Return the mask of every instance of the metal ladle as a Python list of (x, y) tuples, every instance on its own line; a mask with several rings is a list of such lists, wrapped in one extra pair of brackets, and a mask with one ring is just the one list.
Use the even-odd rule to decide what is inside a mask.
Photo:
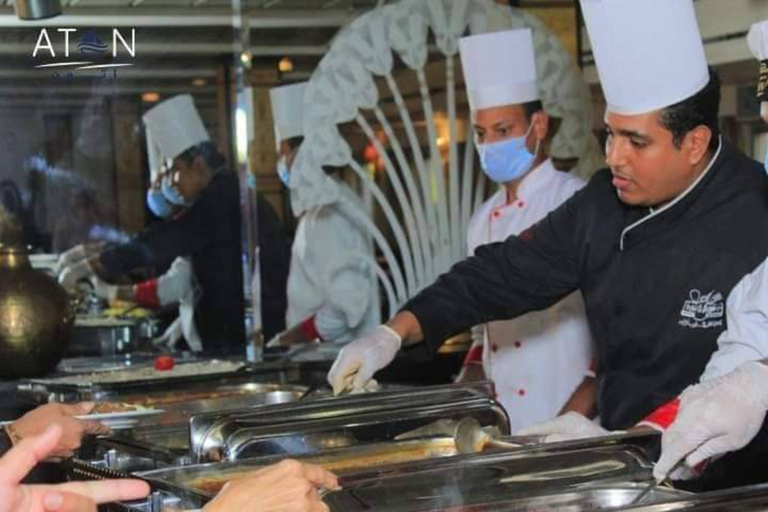
[(536, 444), (542, 441), (542, 436), (515, 436), (507, 439), (514, 439), (515, 442), (499, 440), (498, 428), (492, 427), (482, 427), (478, 421), (470, 416), (459, 421), (451, 419), (443, 419), (396, 436), (394, 440), (404, 440), (427, 437), (443, 436), (453, 438), (459, 453), (465, 454), (482, 452), (485, 448), (518, 449), (527, 445)]
[(478, 421), (470, 416), (459, 421), (456, 427), (454, 437), (457, 448), (460, 453), (465, 454), (482, 452), (486, 447), (505, 449), (517, 449), (527, 444), (522, 442), (518, 443), (503, 441), (494, 438), (488, 431), (483, 429)]

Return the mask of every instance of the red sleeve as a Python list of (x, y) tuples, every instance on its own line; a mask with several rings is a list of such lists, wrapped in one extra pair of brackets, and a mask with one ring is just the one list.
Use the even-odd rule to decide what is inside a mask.
[(676, 398), (658, 408), (654, 411), (637, 425), (651, 426), (650, 427), (663, 432), (675, 421), (679, 409), (680, 399)]
[(315, 317), (314, 315), (301, 322), (299, 325), (300, 330), (307, 339), (311, 341), (316, 339), (323, 340), (316, 326), (315, 321)]
[(157, 279), (151, 279), (138, 284), (136, 287), (135, 298), (136, 302), (142, 306), (148, 307), (154, 309), (160, 309), (160, 304), (157, 292)]
[(483, 347), (482, 343), (477, 345), (473, 345), (468, 351), (464, 360), (464, 366), (471, 364), (482, 364), (483, 352)]

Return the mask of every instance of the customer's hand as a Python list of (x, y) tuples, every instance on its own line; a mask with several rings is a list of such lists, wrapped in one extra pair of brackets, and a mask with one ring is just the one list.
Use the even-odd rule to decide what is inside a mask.
[(63, 458), (70, 457), (81, 445), (83, 435), (106, 435), (111, 432), (110, 428), (97, 421), (89, 420), (81, 420), (74, 416), (87, 415), (93, 410), (95, 404), (83, 402), (78, 404), (64, 404), (52, 403), (41, 406), (29, 412), (11, 424), (11, 430), (21, 440), (42, 434), (50, 425), (58, 425), (62, 427), (63, 433), (58, 442), (50, 451), (49, 455), (53, 458)]
[(64, 431), (60, 425), (54, 425), (44, 431), (41, 435), (26, 438), (0, 458), (0, 512), (96, 512), (97, 505), (113, 501), (132, 500), (139, 499), (147, 496), (150, 490), (146, 483), (138, 480), (112, 480), (85, 482), (77, 482), (55, 485), (21, 485), (21, 480), (41, 461), (50, 456), (55, 447), (59, 445)]
[(285, 460), (279, 463), (256, 471), (250, 476), (228, 482), (215, 498), (204, 508), (202, 512), (324, 512), (329, 510), (318, 494), (318, 489), (340, 490), (337, 478), (331, 473), (319, 466), (299, 462), (295, 460)]

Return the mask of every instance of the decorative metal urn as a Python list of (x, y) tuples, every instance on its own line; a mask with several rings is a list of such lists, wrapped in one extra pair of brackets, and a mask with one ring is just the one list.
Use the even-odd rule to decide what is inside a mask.
[(53, 277), (32, 268), (29, 260), (27, 248), (23, 245), (19, 231), (7, 215), (0, 215), (0, 379), (11, 379), (44, 375), (53, 370), (67, 351), (69, 333), (74, 317), (69, 296)]

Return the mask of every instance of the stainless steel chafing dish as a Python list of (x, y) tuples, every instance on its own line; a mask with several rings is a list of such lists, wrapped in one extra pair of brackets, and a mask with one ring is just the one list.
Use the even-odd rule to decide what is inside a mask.
[(51, 401), (68, 402), (84, 400), (101, 401), (120, 398), (127, 395), (147, 395), (161, 389), (165, 392), (209, 390), (213, 387), (240, 384), (250, 382), (265, 382), (282, 383), (299, 380), (298, 368), (291, 364), (251, 364), (238, 361), (201, 360), (177, 364), (172, 371), (164, 372), (156, 371), (150, 366), (143, 365), (109, 372), (97, 371), (87, 374), (62, 376), (49, 378), (23, 380), (18, 385), (19, 397), (39, 403)]
[(400, 391), (386, 391), (266, 407), (255, 410), (232, 411), (224, 414), (214, 414), (195, 417), (191, 420), (191, 454), (196, 462), (232, 460), (279, 453), (294, 454), (309, 453), (335, 447), (391, 440), (397, 435), (439, 419), (472, 416), (483, 425), (494, 425), (504, 434), (509, 432), (508, 418), (500, 405), (476, 387), (438, 386)]
[[(523, 454), (516, 452), (479, 454), (435, 461), (430, 464), (416, 463), (402, 469), (394, 468), (355, 474), (343, 479), (343, 490), (327, 495), (325, 500), (334, 511), (381, 510), (423, 511), (452, 509), (456, 507), (470, 506), (524, 499), (550, 493), (578, 493), (581, 486), (597, 482), (606, 483), (647, 482), (651, 477), (651, 466), (644, 452), (637, 447), (616, 445), (604, 447), (549, 453)], [(583, 510), (578, 508), (563, 510)]]
[[(442, 439), (397, 441), (393, 442), (366, 444), (327, 450), (322, 453), (295, 457), (306, 462), (318, 464), (335, 473), (341, 475), (387, 466), (459, 455), (452, 439)], [(169, 488), (178, 488), (209, 497), (214, 496), (228, 481), (242, 477), (255, 470), (282, 460), (285, 456), (279, 455), (250, 459), (234, 462), (212, 463), (182, 467), (168, 468), (138, 473), (144, 478), (165, 484)]]
[(743, 512), (768, 512), (768, 484), (755, 485), (697, 494), (657, 503), (620, 508), (619, 510), (637, 512), (674, 512), (678, 511), (713, 512), (728, 512), (736, 510)]
[(100, 467), (127, 472), (177, 465), (186, 465), (190, 463), (189, 418), (196, 413), (225, 410), (243, 406), (256, 407), (262, 405), (286, 403), (298, 400), (306, 392), (306, 387), (291, 385), (251, 383), (221, 386), (206, 390), (150, 393), (146, 395), (127, 395), (120, 398), (120, 403), (147, 405), (165, 410), (162, 415), (151, 417), (151, 425), (142, 425), (128, 431), (119, 431), (109, 438), (99, 438), (85, 444), (78, 454), (80, 458)]
[[(444, 510), (463, 505), (486, 505), (490, 502), (521, 500), (544, 494), (577, 495), (585, 484), (597, 482), (621, 485), (621, 491), (592, 490), (581, 495), (584, 502), (622, 498), (624, 504), (643, 489), (632, 487), (631, 482), (647, 482), (651, 477), (651, 466), (642, 450), (636, 447), (619, 445), (564, 452), (521, 455), (514, 452), (490, 453), (445, 457), (440, 454), (440, 450), (450, 450), (450, 444), (434, 445), (438, 458), (402, 463), (378, 464), (375, 450), (384, 450), (381, 454), (405, 453), (425, 442), (410, 440), (391, 448), (364, 446), (341, 449), (319, 455), (298, 457), (334, 469), (341, 475), (342, 491), (328, 494), (325, 499), (333, 511), (380, 510)], [(280, 457), (267, 457), (253, 460), (175, 468), (138, 473), (173, 498), (169, 501), (201, 504), (210, 498), (226, 481), (273, 462)], [(674, 498), (681, 496), (661, 489), (654, 498)], [(172, 510), (155, 504), (154, 512)], [(587, 508), (567, 508), (563, 510), (595, 510)], [(503, 508), (489, 508), (486, 510), (507, 510)]]
[[(472, 512), (499, 512), (589, 512), (605, 510), (625, 510), (625, 506), (633, 501), (643, 490), (643, 485), (631, 483), (621, 483), (609, 485), (585, 485), (566, 492), (555, 492), (540, 494), (533, 496), (503, 501), (495, 501), (492, 497), (487, 503), (470, 505)], [(655, 489), (647, 498), (648, 504), (689, 497), (689, 493), (664, 487)], [(452, 508), (456, 510), (464, 510), (462, 505)], [(408, 510), (424, 510), (410, 507)], [(445, 510), (442, 506), (439, 510)]]

